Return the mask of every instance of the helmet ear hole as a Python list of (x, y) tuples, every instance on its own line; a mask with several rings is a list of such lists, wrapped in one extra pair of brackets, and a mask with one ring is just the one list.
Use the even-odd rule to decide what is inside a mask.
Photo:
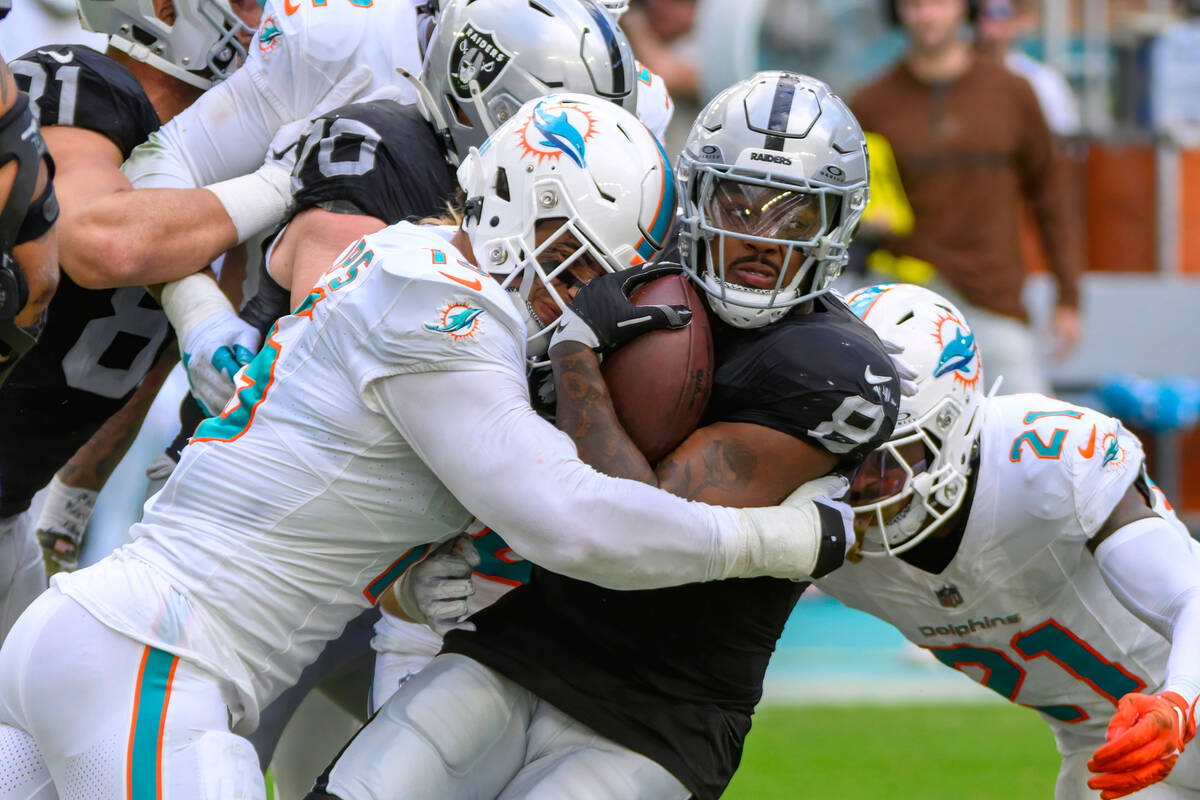
[(495, 188), (496, 197), (506, 202), (511, 202), (507, 172), (502, 166), (497, 169)]

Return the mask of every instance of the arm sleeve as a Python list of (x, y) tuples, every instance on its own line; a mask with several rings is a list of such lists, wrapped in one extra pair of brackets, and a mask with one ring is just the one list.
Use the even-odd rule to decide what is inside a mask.
[(495, 372), (462, 371), (396, 375), (371, 385), (375, 401), (428, 466), (478, 519), (500, 533), (522, 557), (560, 574), (615, 589), (651, 589), (716, 579), (725, 572), (737, 547), (737, 519), (730, 510), (690, 502), (641, 483), (602, 475), (580, 461), (568, 437), (537, 416), (529, 404), (526, 388), (519, 376)]
[(1105, 582), (1124, 607), (1171, 642), (1164, 689), (1175, 691), (1191, 702), (1200, 694), (1200, 547), (1182, 528), (1157, 515), (1125, 525), (1107, 538), (1096, 548), (1095, 557)]
[(280, 125), (292, 120), (283, 104), (268, 87), (260, 70), (252, 63), (247, 63), (229, 78), (208, 90), (194, 103), (163, 126), (132, 152), (122, 169), (135, 188), (192, 188), (222, 181), (251, 172), (262, 163), (269, 143)]

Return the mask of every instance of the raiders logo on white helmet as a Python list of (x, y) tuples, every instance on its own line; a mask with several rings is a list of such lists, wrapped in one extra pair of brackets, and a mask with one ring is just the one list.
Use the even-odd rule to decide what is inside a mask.
[(451, 88), (459, 98), (466, 100), (471, 99), (471, 84), (475, 81), (480, 92), (484, 92), (499, 76), (511, 60), (511, 55), (497, 44), (493, 33), (478, 30), (468, 22), (463, 28), (456, 46), (451, 51), (448, 67)]

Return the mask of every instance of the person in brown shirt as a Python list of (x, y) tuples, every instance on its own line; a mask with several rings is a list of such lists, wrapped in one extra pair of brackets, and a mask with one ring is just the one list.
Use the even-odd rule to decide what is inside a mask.
[(992, 375), (1004, 375), (1004, 392), (1048, 391), (1044, 365), (1047, 354), (1028, 327), (1020, 297), (1025, 277), (1018, 239), (1018, 211), (1024, 198), (1032, 206), (1051, 269), (1058, 281), (1058, 298), (1051, 325), (1057, 351), (1062, 354), (1074, 344), (1079, 334), (1078, 277), (1082, 268), (1080, 216), (1071, 199), (1066, 166), (1027, 80), (1009, 72), (998, 60), (978, 57), (971, 43), (958, 34), (968, 14), (968, 0), (895, 0), (896, 17), (911, 37), (911, 49), (897, 65), (859, 92), (850, 105), (866, 131), (880, 135), (891, 145), (902, 186), (912, 209), (912, 230), (905, 236), (884, 233), (880, 248), (903, 263), (926, 262), (938, 276), (930, 287), (963, 302)]

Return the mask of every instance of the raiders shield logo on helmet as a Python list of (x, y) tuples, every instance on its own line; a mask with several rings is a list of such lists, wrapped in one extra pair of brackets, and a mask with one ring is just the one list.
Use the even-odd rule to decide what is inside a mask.
[(510, 54), (499, 47), (491, 33), (480, 31), (468, 23), (459, 33), (458, 40), (451, 52), (448, 68), (451, 86), (458, 97), (467, 100), (471, 98), (470, 86), (473, 81), (477, 83), (481, 93), (485, 92), (505, 68), (511, 59)]

